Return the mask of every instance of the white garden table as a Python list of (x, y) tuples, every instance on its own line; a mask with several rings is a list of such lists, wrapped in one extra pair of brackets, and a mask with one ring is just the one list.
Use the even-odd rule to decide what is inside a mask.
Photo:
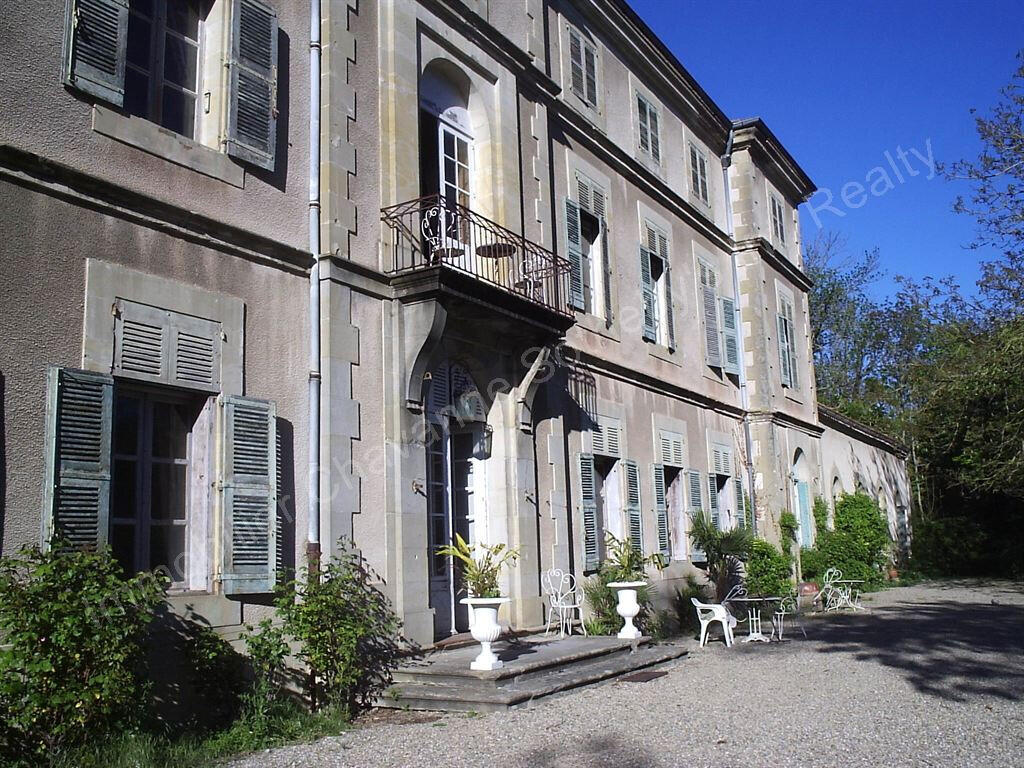
[(782, 597), (733, 597), (728, 602), (742, 603), (746, 604), (748, 615), (748, 636), (743, 638), (742, 642), (770, 642), (770, 638), (762, 633), (762, 624), (761, 611), (765, 604), (782, 601)]

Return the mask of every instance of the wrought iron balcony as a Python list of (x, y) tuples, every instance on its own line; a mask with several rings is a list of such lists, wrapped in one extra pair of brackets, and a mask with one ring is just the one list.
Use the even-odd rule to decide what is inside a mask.
[(434, 194), (382, 209), (381, 218), (391, 231), (390, 264), (385, 264), (385, 270), (392, 275), (410, 274), (430, 270), (457, 278), (466, 278), (499, 291), (508, 298), (538, 306), (559, 317), (558, 325), (571, 325), (573, 314), (568, 304), (569, 262), (517, 233), (501, 226), (468, 208)]

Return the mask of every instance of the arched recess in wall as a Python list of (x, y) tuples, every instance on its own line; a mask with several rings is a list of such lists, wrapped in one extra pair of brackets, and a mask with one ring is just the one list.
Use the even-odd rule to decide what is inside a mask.
[(831, 492), (833, 504), (837, 501), (844, 492), (840, 478), (837, 473), (833, 479), (831, 487)]
[(419, 170), (421, 195), (440, 195), (447, 201), (456, 203), (487, 216), (491, 214), (491, 133), (489, 116), (485, 101), (469, 74), (458, 64), (448, 58), (435, 58), (428, 62), (419, 77)]
[(813, 545), (813, 523), (811, 489), (811, 471), (809, 462), (802, 449), (797, 449), (794, 454), (793, 462), (791, 470), (791, 478), (793, 486), (793, 505), (799, 525), (798, 535), (801, 547), (809, 547)]

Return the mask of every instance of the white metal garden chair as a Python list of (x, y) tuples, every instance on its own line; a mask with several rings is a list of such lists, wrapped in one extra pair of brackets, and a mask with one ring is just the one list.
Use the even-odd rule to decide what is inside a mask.
[(572, 634), (574, 613), (580, 612), (580, 627), (584, 636), (588, 636), (586, 627), (582, 621), (582, 601), (574, 575), (556, 568), (543, 573), (541, 577), (541, 587), (548, 599), (549, 607), (547, 625), (544, 633), (548, 635), (557, 620), (560, 637)]
[(795, 590), (783, 597), (772, 617), (772, 639), (783, 640), (786, 619), (788, 618), (794, 626), (800, 630), (805, 638), (807, 637), (805, 629), (800, 621), (799, 615), (800, 595)]

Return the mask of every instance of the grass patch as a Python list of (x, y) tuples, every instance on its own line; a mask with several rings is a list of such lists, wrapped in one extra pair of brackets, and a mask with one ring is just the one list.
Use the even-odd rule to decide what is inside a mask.
[(292, 701), (279, 701), (264, 719), (242, 717), (225, 729), (202, 735), (187, 733), (175, 736), (141, 731), (123, 733), (105, 740), (83, 746), (55, 758), (50, 764), (54, 768), (180, 768), (206, 766), (218, 761), (252, 752), (294, 743), (309, 742), (327, 736), (336, 735), (349, 728), (349, 722), (339, 710), (328, 708), (312, 714)]

